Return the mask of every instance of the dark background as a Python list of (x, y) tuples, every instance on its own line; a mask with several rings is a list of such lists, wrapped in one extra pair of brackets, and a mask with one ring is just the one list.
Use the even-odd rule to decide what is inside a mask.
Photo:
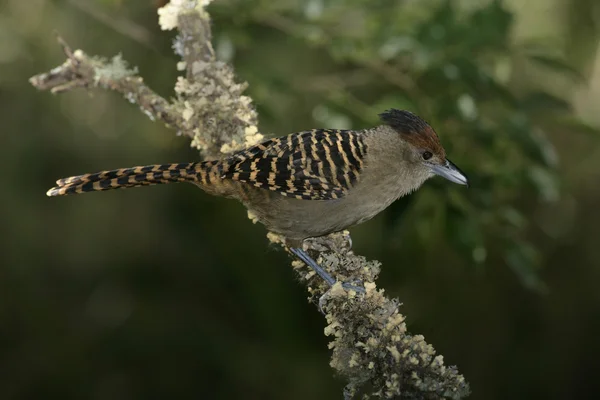
[[(417, 111), (433, 124), (452, 158), (474, 181), (469, 191), (436, 178), (417, 193), (352, 231), (356, 252), (384, 262), (379, 286), (401, 301), (410, 332), (422, 334), (471, 384), (473, 399), (556, 399), (591, 398), (600, 391), (598, 368), (600, 324), (600, 184), (599, 102), (600, 88), (600, 6), (593, 0), (511, 1), (300, 1), (222, 0), (210, 5), (215, 46), (221, 58), (233, 64), (240, 79), (251, 83), (247, 93), (254, 99), (264, 135), (279, 135), (314, 127), (363, 128), (377, 123), (377, 113), (390, 106)], [(191, 185), (172, 185), (64, 198), (48, 198), (43, 194), (60, 177), (127, 166), (199, 160), (188, 140), (151, 121), (117, 94), (101, 90), (72, 92), (56, 96), (38, 92), (28, 84), (28, 78), (64, 62), (52, 31), (57, 30), (73, 47), (108, 57), (121, 52), (155, 90), (169, 98), (178, 73), (170, 46), (174, 33), (158, 30), (156, 11), (161, 2), (110, 0), (5, 0), (0, 3), (0, 205), (0, 399), (114, 399), (201, 398), (319, 399), (340, 398), (343, 381), (332, 376), (323, 320), (296, 280), (285, 253), (267, 243), (264, 227), (250, 223), (241, 204), (208, 196)]]

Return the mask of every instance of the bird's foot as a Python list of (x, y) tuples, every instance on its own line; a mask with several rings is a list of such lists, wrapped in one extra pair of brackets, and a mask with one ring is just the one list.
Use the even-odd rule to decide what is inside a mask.
[[(331, 287), (336, 283), (336, 280), (328, 273), (314, 260), (303, 249), (291, 247), (288, 249), (299, 259), (312, 269)], [(348, 283), (342, 283), (343, 289), (347, 291), (354, 291), (358, 293), (365, 293), (364, 287), (358, 286), (354, 284)]]
[(344, 282), (342, 283), (342, 287), (347, 291), (354, 291), (358, 293), (365, 293), (365, 289), (363, 285), (362, 281), (355, 281), (352, 283)]

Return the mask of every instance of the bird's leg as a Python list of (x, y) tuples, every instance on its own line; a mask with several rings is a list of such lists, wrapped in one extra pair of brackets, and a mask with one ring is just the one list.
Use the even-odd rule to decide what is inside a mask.
[[(313, 270), (324, 280), (325, 280), (330, 287), (336, 283), (336, 280), (329, 274), (315, 261), (303, 249), (294, 247), (290, 247), (289, 250), (297, 257)], [(365, 292), (364, 288), (359, 287), (346, 283), (342, 283), (342, 287), (346, 290), (352, 290), (361, 293)]]
[(334, 278), (329, 274), (310, 257), (303, 249), (299, 248), (290, 248), (291, 252), (308, 266), (316, 272), (322, 279), (326, 281), (329, 286), (333, 286), (336, 282)]

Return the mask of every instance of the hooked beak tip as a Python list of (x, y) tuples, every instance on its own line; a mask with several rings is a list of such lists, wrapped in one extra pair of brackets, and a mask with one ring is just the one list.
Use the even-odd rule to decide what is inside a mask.
[(470, 185), (467, 176), (453, 163), (449, 160), (446, 160), (446, 163), (442, 165), (432, 165), (431, 168), (433, 173), (437, 175), (441, 176), (452, 182), (470, 187)]

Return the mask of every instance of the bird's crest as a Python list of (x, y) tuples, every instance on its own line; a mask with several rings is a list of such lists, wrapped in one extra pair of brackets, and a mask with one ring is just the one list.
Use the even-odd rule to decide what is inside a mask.
[(445, 151), (440, 142), (437, 134), (429, 124), (417, 115), (405, 110), (389, 109), (379, 115), (382, 122), (394, 129), (409, 143), (416, 147), (430, 150), (442, 160), (445, 160)]

